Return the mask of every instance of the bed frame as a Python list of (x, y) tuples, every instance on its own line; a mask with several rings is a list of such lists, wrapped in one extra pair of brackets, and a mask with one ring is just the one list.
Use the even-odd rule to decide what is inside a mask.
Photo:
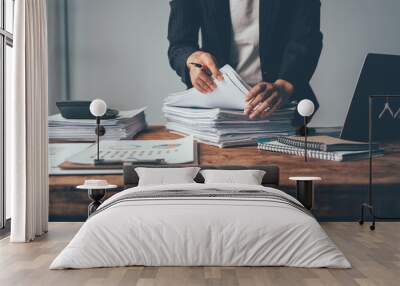
[[(205, 169), (231, 170), (247, 170), (254, 169), (267, 171), (263, 178), (262, 183), (263, 186), (274, 187), (279, 187), (279, 167), (275, 165), (268, 165), (246, 166), (223, 166), (201, 165), (187, 165), (190, 166), (197, 166), (204, 170)], [(154, 166), (142, 165), (125, 165), (123, 168), (123, 179), (125, 188), (134, 187), (138, 185), (139, 178), (137, 172), (136, 174), (135, 168), (139, 167), (156, 168), (174, 168), (173, 166), (169, 165)], [(204, 183), (204, 178), (199, 172), (195, 179), (196, 183)]]

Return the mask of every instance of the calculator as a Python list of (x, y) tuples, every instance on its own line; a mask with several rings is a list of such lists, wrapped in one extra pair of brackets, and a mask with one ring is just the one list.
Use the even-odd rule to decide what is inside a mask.
[[(56, 104), (62, 116), (67, 119), (96, 119), (91, 113), (89, 107), (92, 101), (57, 101)], [(117, 117), (120, 111), (113, 109), (107, 109), (106, 113), (100, 119), (113, 119)]]

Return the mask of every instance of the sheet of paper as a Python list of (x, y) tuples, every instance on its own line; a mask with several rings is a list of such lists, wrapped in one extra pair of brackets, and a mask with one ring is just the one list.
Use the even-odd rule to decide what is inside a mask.
[(245, 106), (245, 98), (250, 88), (240, 77), (231, 66), (225, 65), (221, 70), (224, 77), (223, 81), (215, 80), (217, 87), (213, 92), (206, 94), (200, 92), (194, 88), (178, 93), (173, 94), (165, 99), (165, 103), (171, 106), (186, 107), (209, 108), (218, 108), (239, 110), (243, 110)]
[(122, 174), (122, 169), (120, 170), (113, 169), (111, 170), (100, 169), (96, 170), (64, 170), (58, 167), (62, 163), (69, 157), (82, 151), (88, 148), (93, 143), (50, 143), (48, 149), (48, 157), (49, 175), (81, 175), (104, 174)]
[[(105, 160), (114, 161), (130, 162), (163, 159), (168, 164), (177, 164), (190, 163), (194, 161), (194, 143), (192, 135), (184, 138), (173, 140), (123, 140), (119, 141), (111, 140), (104, 140), (100, 142), (100, 158)], [(67, 159), (69, 162), (77, 164), (92, 164), (97, 155), (97, 149), (96, 144), (92, 144), (91, 146), (79, 153)]]

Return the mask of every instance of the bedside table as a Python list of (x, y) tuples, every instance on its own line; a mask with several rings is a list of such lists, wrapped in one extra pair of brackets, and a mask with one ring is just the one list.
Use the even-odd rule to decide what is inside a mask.
[(101, 205), (102, 201), (102, 200), (105, 196), (107, 188), (108, 189), (114, 189), (118, 187), (115, 185), (107, 184), (109, 183), (105, 180), (85, 180), (84, 184), (76, 187), (78, 189), (84, 189), (88, 190), (88, 194), (89, 198), (93, 201), (89, 204), (88, 209), (88, 217), (97, 210), (97, 208)]
[(314, 181), (318, 181), (323, 180), (319, 177), (308, 177), (304, 176), (306, 177), (290, 177), (289, 180), (296, 181), (297, 186), (296, 193), (296, 197), (307, 209), (311, 210), (313, 206), (314, 198)]

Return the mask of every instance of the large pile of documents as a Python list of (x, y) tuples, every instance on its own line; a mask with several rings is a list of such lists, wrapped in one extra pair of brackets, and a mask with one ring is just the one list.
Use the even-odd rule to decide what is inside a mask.
[(243, 112), (245, 105), (245, 98), (250, 88), (230, 66), (226, 65), (221, 70), (224, 77), (224, 81), (216, 81), (217, 87), (213, 92), (207, 94), (203, 94), (193, 88), (183, 92), (173, 94), (166, 98), (163, 108), (164, 115), (167, 121), (166, 127), (170, 130), (182, 134), (186, 134), (193, 135), (198, 141), (220, 147), (251, 145), (256, 144), (256, 139), (260, 137), (271, 137), (290, 135), (295, 133), (295, 129), (292, 125), (292, 120), (296, 111), (295, 105), (288, 105), (282, 108), (266, 119), (250, 120)]
[[(88, 142), (97, 140), (95, 132), (96, 126), (96, 120), (92, 119), (66, 119), (61, 116), (61, 114), (56, 114), (49, 117), (49, 139), (53, 141), (73, 141)], [(102, 139), (114, 140), (125, 139), (130, 139), (147, 126), (144, 113), (145, 108), (127, 111), (120, 111), (118, 116), (114, 119), (101, 120), (101, 124), (105, 127), (106, 132)]]

